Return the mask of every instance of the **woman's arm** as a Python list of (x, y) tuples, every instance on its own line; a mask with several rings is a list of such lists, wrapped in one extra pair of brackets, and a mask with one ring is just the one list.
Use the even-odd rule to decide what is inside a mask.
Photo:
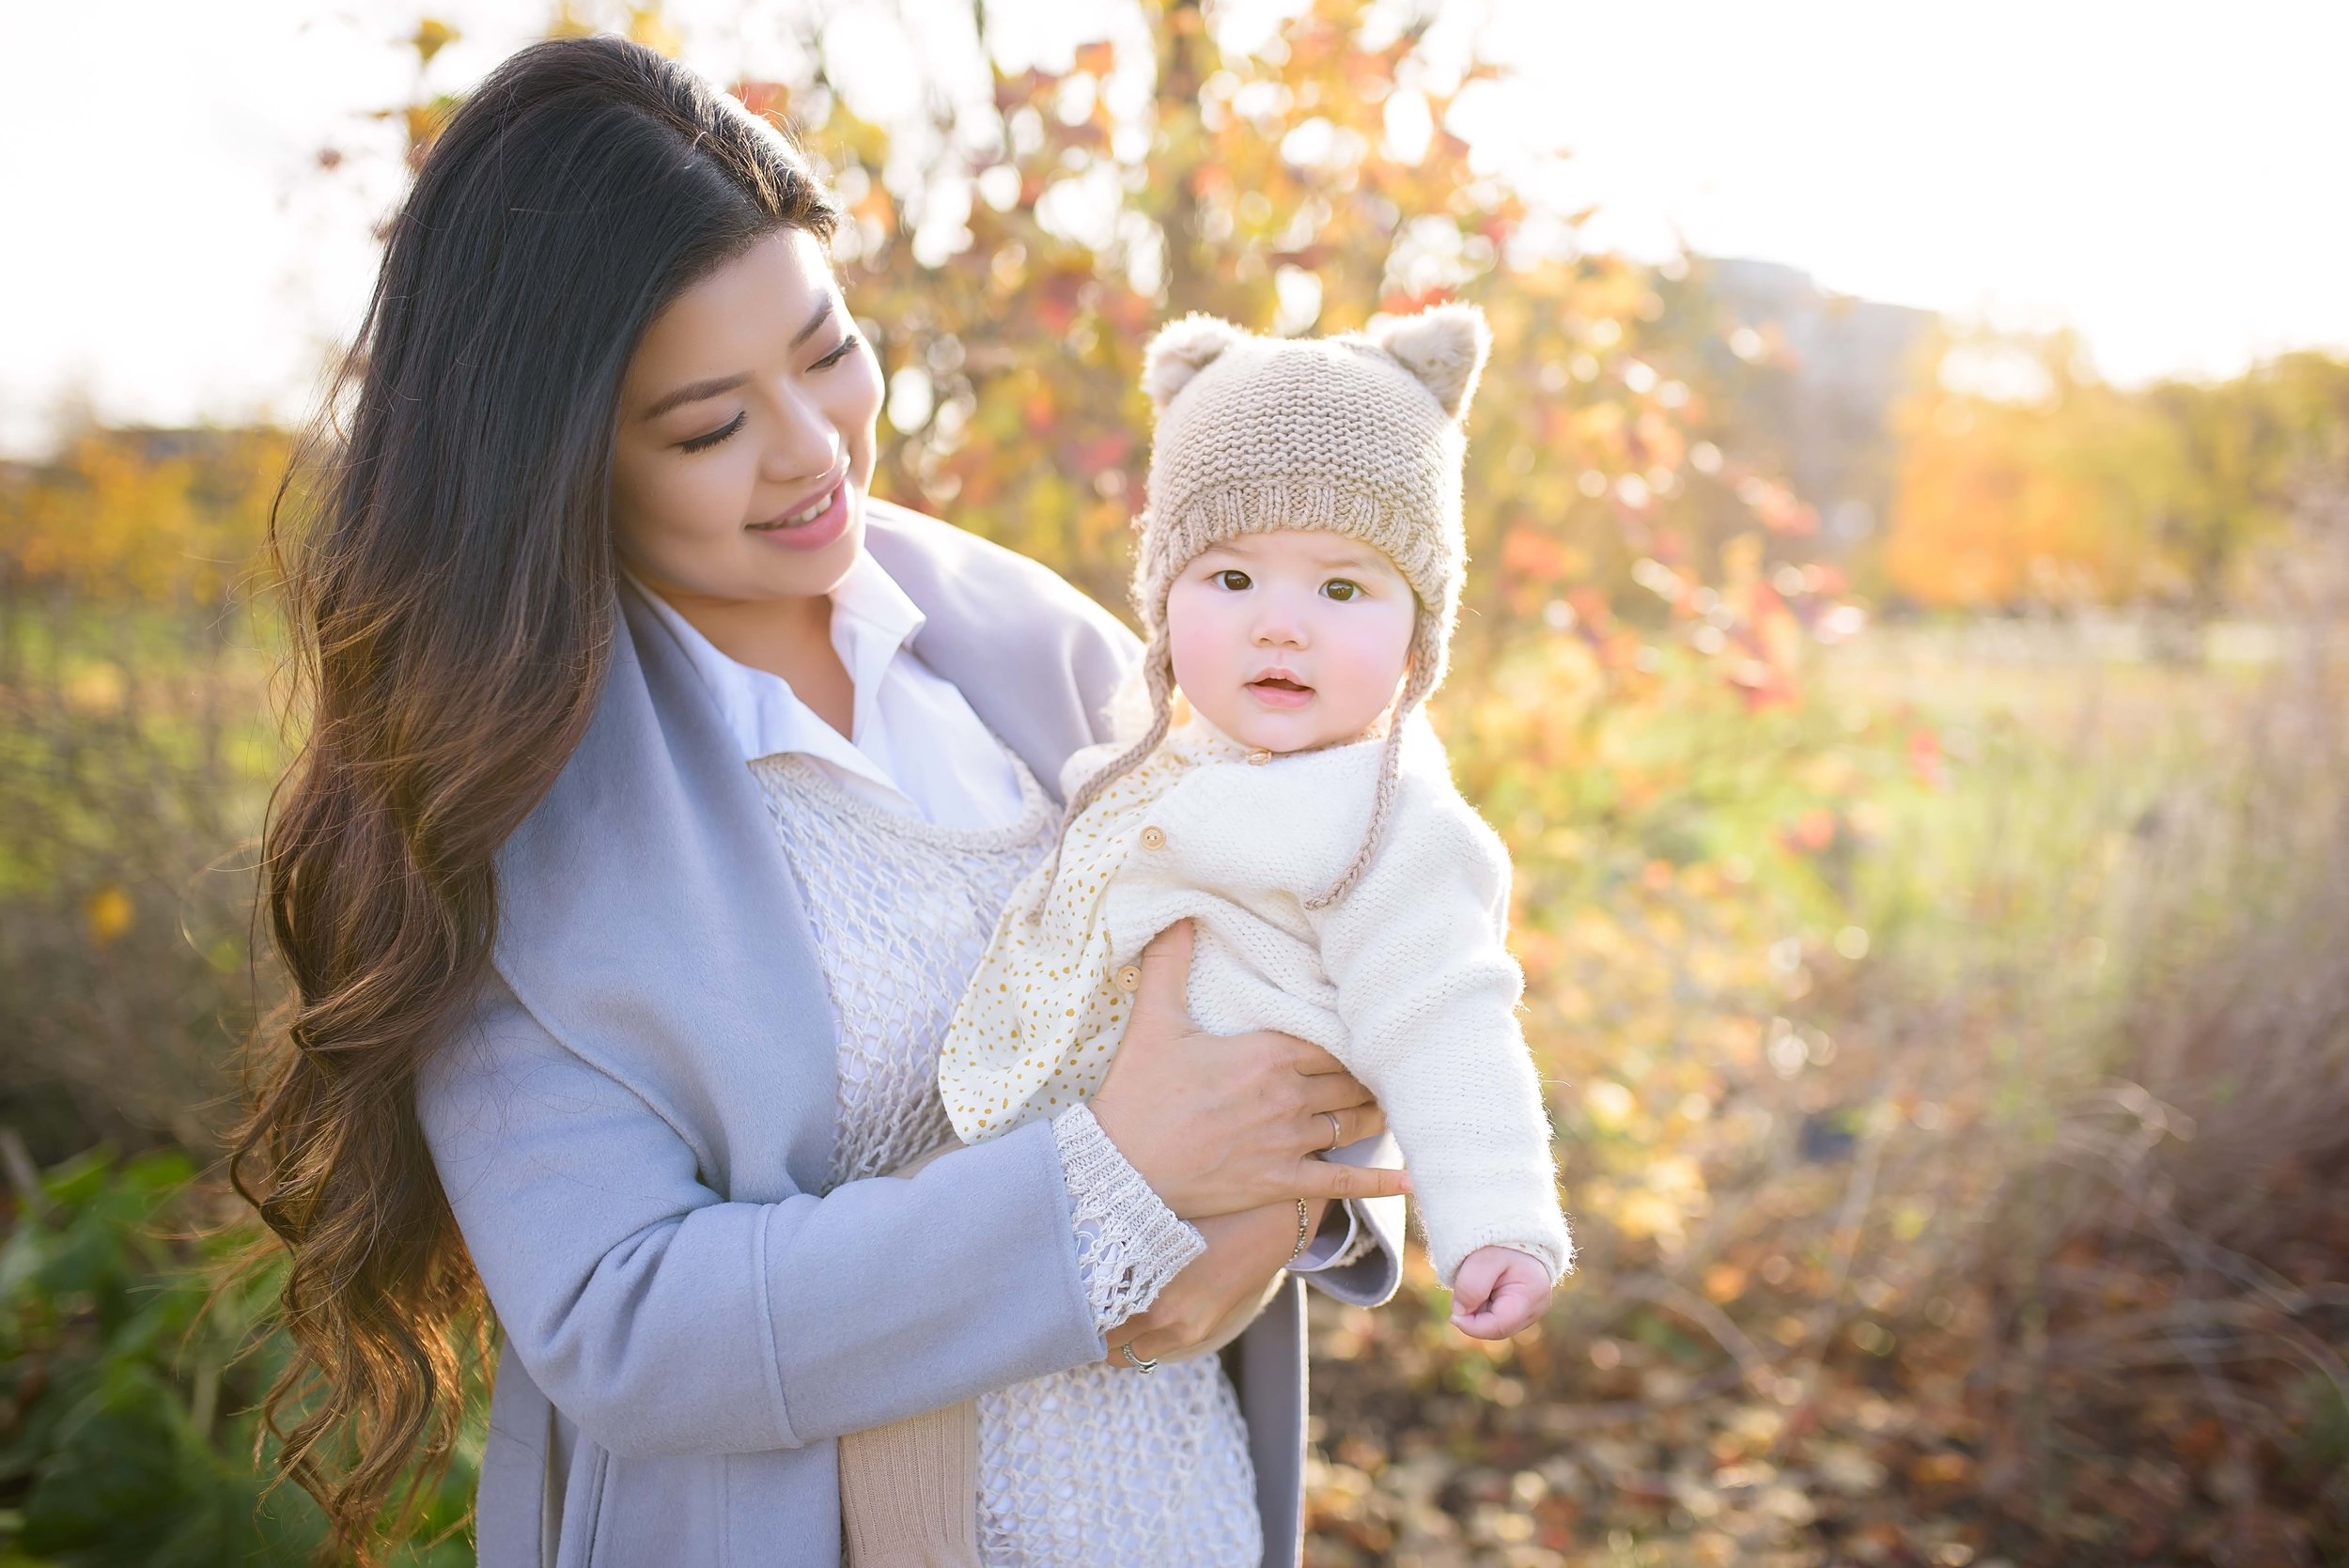
[[(1338, 1300), (1374, 1306), (1391, 1296), (1398, 1283), (1404, 1178), (1380, 1110), (1327, 1052), (1282, 1033), (1208, 1036), (1193, 1030), (1185, 1002), (1194, 938), (1190, 922), (1181, 920), (1144, 947), (1134, 1011), (1116, 1059), (1090, 1107), (1123, 1147), (1151, 1162), (1150, 1186), (1199, 1219), (1206, 1249), (1164, 1287), (1138, 1296), (1148, 1309), (1130, 1317), (1105, 1316), (1101, 1324), (1113, 1346), (1132, 1345), (1143, 1358), (1191, 1350), (1230, 1324), (1234, 1312), (1262, 1304), (1268, 1283), (1287, 1263), (1296, 1242), (1295, 1201), (1309, 1202), (1308, 1226), (1327, 1219), (1330, 1202), (1345, 1196), (1372, 1244), (1344, 1264), (1309, 1276)], [(1252, 1182), (1273, 1203), (1233, 1203), (1214, 1192), (1191, 1197), (1199, 1172), (1213, 1172), (1251, 1145), (1190, 1141), (1177, 1145), (1159, 1136), (1164, 1110), (1192, 1094), (1229, 1091), (1263, 1127), (1254, 1141), (1285, 1155)], [(1320, 1158), (1334, 1116), (1338, 1134), (1353, 1140)], [(1227, 1114), (1211, 1120), (1219, 1136), (1234, 1131), (1239, 1118)]]
[(747, 1452), (794, 1446), (889, 1421), (1102, 1355), (1071, 1243), (1070, 1204), (1050, 1127), (1041, 1124), (940, 1159), (910, 1180), (875, 1179), (771, 1203), (727, 1203), (706, 1183), (685, 1141), (642, 1099), (564, 1048), (494, 982), (469, 1032), (436, 1054), (421, 1079), (419, 1110), (443, 1188), (511, 1348), (552, 1401), (602, 1448), (625, 1454)]
[[(510, 1346), (549, 1398), (601, 1447), (625, 1454), (751, 1452), (796, 1445), (883, 1423), (1102, 1356), (1106, 1348), (1076, 1255), (1075, 1214), (1053, 1125), (1043, 1122), (939, 1158), (909, 1179), (879, 1178), (769, 1203), (727, 1203), (707, 1182), (685, 1138), (645, 1100), (564, 1047), (500, 983), (490, 981), (469, 1031), (435, 1055), (420, 1077), (419, 1111), (443, 1188)], [(1216, 1041), (1232, 1060), (1191, 1063), (1195, 1080), (1181, 1094), (1141, 1094), (1118, 1115), (1119, 1140), (1155, 1151), (1151, 1188), (1192, 1196), (1203, 1211), (1252, 1207), (1292, 1192), (1329, 1196), (1399, 1190), (1401, 1175), (1305, 1160), (1325, 1101), (1365, 1126), (1362, 1089), (1313, 1047), (1268, 1034)], [(1195, 1037), (1178, 1017), (1142, 1023), (1136, 1063), (1169, 1065)]]

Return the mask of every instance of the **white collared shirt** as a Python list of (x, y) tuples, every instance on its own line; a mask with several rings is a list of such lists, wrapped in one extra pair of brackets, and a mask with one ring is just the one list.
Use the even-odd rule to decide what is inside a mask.
[(851, 734), (845, 737), (797, 695), (783, 677), (728, 658), (661, 596), (630, 574), (661, 621), (675, 635), (747, 760), (794, 752), (821, 766), (834, 781), (888, 809), (942, 827), (974, 831), (1008, 826), (1021, 815), (1022, 798), (1014, 763), (957, 687), (930, 669), (909, 645), (926, 620), (923, 613), (871, 554), (863, 551), (832, 594), (831, 639), (854, 689)]

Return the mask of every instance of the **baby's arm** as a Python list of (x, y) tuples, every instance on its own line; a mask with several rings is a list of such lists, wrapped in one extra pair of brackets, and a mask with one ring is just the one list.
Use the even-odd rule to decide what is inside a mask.
[(1568, 1267), (1572, 1250), (1557, 1200), (1548, 1117), (1517, 1014), (1523, 976), (1504, 946), (1510, 867), (1498, 838), (1455, 792), (1411, 780), (1396, 803), (1386, 841), (1356, 889), (1320, 917), (1320, 948), (1349, 1037), (1341, 1058), (1377, 1096), (1414, 1173), (1414, 1190), (1439, 1280), (1458, 1289), (1463, 1261), (1486, 1247), (1516, 1247), (1551, 1282)]

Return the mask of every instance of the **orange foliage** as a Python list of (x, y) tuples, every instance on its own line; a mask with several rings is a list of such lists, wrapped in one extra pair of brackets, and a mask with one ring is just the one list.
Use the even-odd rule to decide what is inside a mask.
[(50, 463), (0, 469), (0, 567), (15, 582), (59, 588), (98, 602), (129, 601), (178, 606), (217, 604), (254, 566), (272, 498), (290, 458), (290, 441), (279, 431), (251, 429), (171, 431), (92, 429), (71, 438)]

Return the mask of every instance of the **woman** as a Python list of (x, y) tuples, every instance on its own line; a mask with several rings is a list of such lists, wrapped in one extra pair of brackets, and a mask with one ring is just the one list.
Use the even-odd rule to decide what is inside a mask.
[[(1384, 1134), (1377, 1110), (1327, 1055), (1282, 1035), (1193, 1036), (1181, 1014), (1186, 935), (1153, 945), (1119, 1063), (1092, 1104), (894, 1180), (885, 1174), (946, 1141), (933, 1079), (938, 1037), (1003, 893), (1048, 843), (1060, 761), (1101, 735), (1101, 706), (1134, 646), (1116, 624), (1040, 567), (865, 495), (880, 382), (822, 256), (833, 210), (789, 144), (682, 69), (618, 39), (574, 39), (525, 49), (488, 80), (445, 128), (395, 225), (341, 408), (349, 427), (306, 538), (281, 542), (306, 683), (306, 743), (267, 831), (264, 898), (296, 997), (239, 1145), (240, 1180), (291, 1252), (284, 1312), (300, 1355), (272, 1410), (319, 1393), (288, 1433), (284, 1460), (358, 1550), (399, 1467), (446, 1443), (460, 1366), (451, 1328), (485, 1293), (503, 1334), (477, 1525), (483, 1564), (833, 1562), (841, 1553), (835, 1441), (979, 1394), (986, 1553), (992, 1561), (1229, 1561), (1237, 1540), (1282, 1563), (1298, 1556), (1304, 1362), (1297, 1291), (1280, 1293), (1226, 1360), (1247, 1419), (1245, 1456), (1203, 1449), (1193, 1405), (1234, 1394), (1212, 1361), (1146, 1372), (1253, 1301), (1293, 1259), (1352, 1301), (1392, 1291), (1400, 1173), (1313, 1158), (1336, 1143), (1367, 1164)], [(1112, 1454), (1081, 1420), (1085, 1387), (1151, 1374), (1165, 1420)]]

